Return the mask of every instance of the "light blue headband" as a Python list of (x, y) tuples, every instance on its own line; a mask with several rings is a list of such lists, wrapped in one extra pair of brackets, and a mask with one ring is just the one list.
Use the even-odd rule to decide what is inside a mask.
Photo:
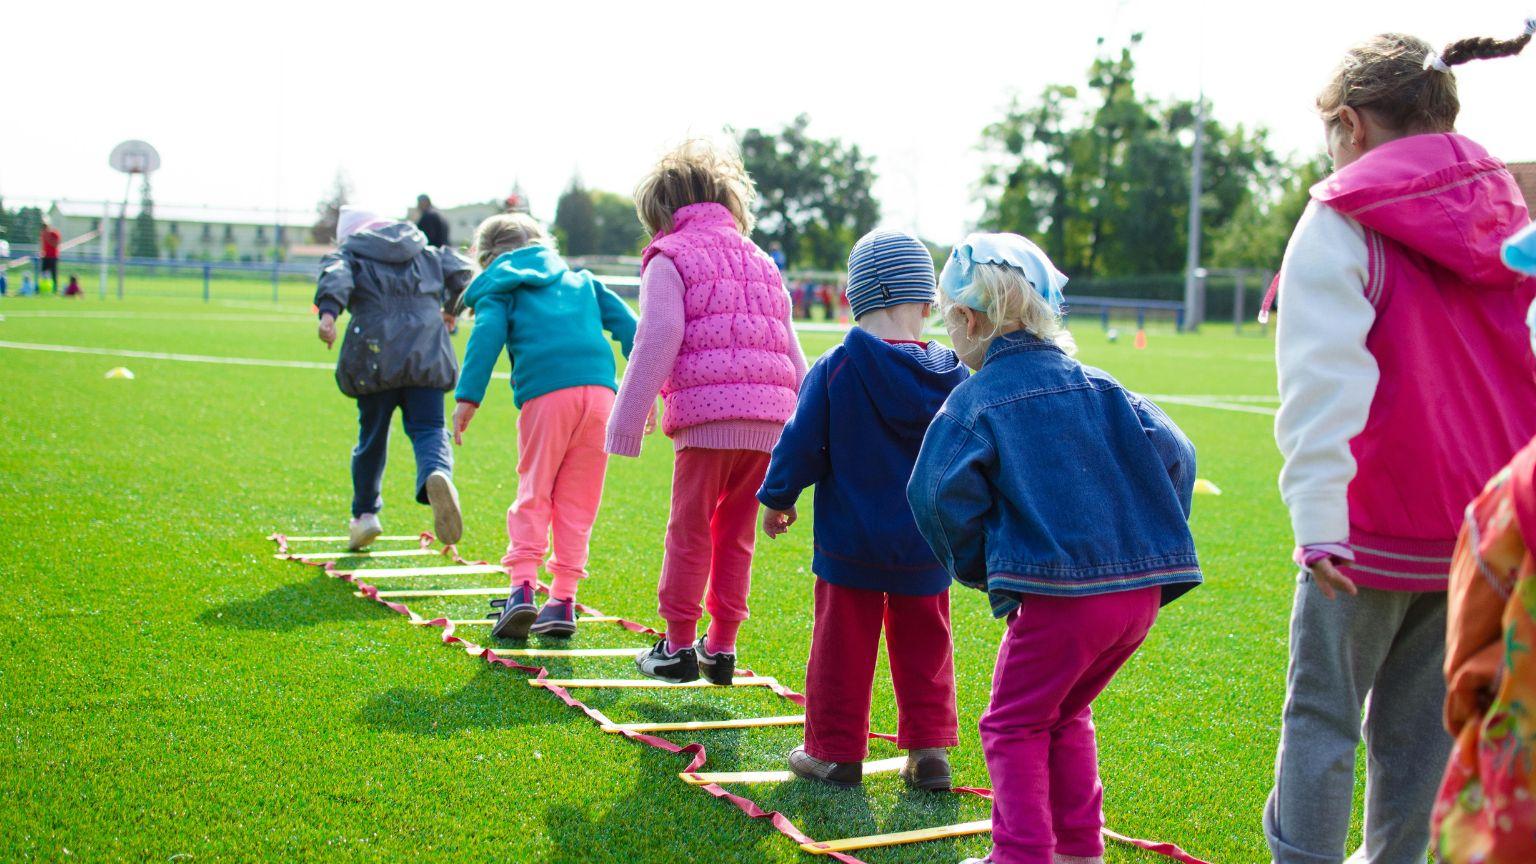
[(1022, 236), (1008, 233), (972, 233), (955, 246), (940, 275), (939, 287), (950, 300), (979, 311), (986, 311), (974, 288), (974, 270), (977, 264), (1003, 264), (1019, 270), (1039, 295), (1049, 303), (1053, 310), (1059, 313), (1064, 302), (1063, 289), (1069, 280), (1037, 245)]

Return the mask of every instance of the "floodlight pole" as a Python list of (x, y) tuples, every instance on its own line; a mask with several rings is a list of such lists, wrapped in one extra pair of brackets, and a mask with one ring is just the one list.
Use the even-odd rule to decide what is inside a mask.
[(1199, 294), (1201, 286), (1200, 274), (1203, 180), (1203, 145), (1204, 98), (1202, 86), (1195, 112), (1195, 125), (1190, 186), (1189, 220), (1185, 288), (1185, 330), (1197, 331), (1203, 315)]

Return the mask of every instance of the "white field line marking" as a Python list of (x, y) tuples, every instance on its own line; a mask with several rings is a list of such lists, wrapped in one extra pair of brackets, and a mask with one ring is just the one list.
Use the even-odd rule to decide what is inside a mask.
[(72, 319), (127, 320), (185, 320), (194, 319), (204, 321), (270, 323), (281, 323), (290, 324), (307, 320), (311, 317), (303, 314), (285, 313), (269, 313), (264, 315), (231, 313), (201, 313), (197, 312), (175, 313), (112, 311), (94, 311), (86, 310), (75, 312), (56, 310), (24, 310), (6, 312), (8, 317), (19, 319), (25, 318), (44, 319), (63, 318)]
[(1255, 414), (1272, 417), (1277, 415), (1277, 409), (1254, 404), (1240, 404), (1203, 397), (1191, 397), (1165, 394), (1149, 395), (1147, 397), (1155, 402), (1226, 411)]

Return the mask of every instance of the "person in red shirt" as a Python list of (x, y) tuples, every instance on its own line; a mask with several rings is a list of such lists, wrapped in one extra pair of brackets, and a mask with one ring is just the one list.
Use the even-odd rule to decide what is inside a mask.
[(45, 221), (41, 226), (39, 242), (40, 246), (41, 270), (39, 274), (39, 289), (41, 289), (41, 277), (43, 273), (51, 274), (50, 290), (56, 293), (58, 289), (58, 262), (61, 233)]

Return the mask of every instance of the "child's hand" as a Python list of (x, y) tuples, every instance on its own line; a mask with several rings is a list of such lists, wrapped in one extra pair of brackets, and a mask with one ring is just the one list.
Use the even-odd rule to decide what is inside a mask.
[(450, 312), (445, 310), (441, 314), (445, 327), (451, 332), (455, 331), (457, 327), (457, 316)]
[(659, 397), (657, 403), (653, 405), (648, 415), (644, 432), (646, 436), (652, 435), (656, 430), (658, 423), (658, 413), (662, 403)]
[(337, 338), (335, 323), (335, 319), (333, 315), (326, 313), (321, 316), (318, 327), (318, 338), (327, 345), (329, 351)]
[(762, 521), (762, 527), (765, 534), (772, 539), (787, 532), (789, 528), (797, 519), (797, 512), (795, 507), (791, 507), (785, 510), (776, 510), (769, 508), (765, 508)]
[(457, 403), (452, 419), (454, 442), (458, 445), (462, 445), (462, 435), (467, 428), (477, 410), (477, 406), (469, 402), (462, 401)]
[(1331, 559), (1324, 559), (1311, 565), (1310, 569), (1312, 577), (1326, 598), (1330, 600), (1336, 599), (1338, 590), (1355, 597), (1359, 593), (1355, 584), (1338, 570)]

